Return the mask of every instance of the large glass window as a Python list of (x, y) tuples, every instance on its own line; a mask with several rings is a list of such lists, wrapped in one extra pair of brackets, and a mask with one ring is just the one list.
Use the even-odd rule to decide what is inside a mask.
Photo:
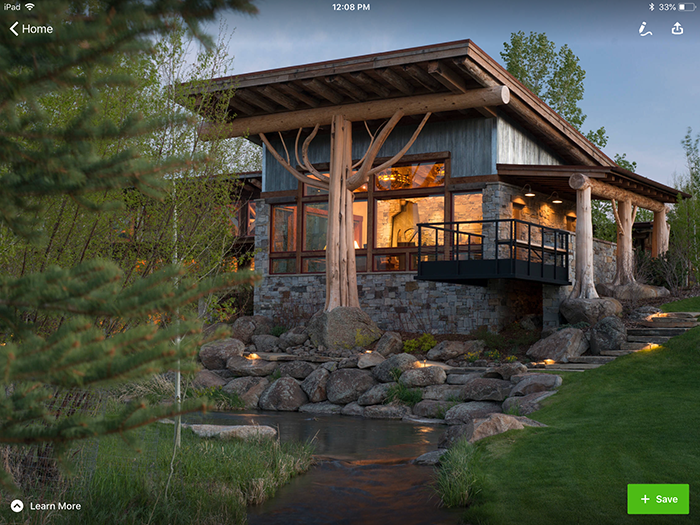
[(380, 191), (406, 189), (430, 188), (435, 187), (444, 186), (445, 182), (445, 166), (444, 162), (425, 162), (406, 166), (392, 167), (382, 171), (377, 174), (375, 180), (375, 188)]
[[(328, 202), (313, 202), (304, 205), (304, 224), (305, 229), (303, 250), (307, 251), (324, 250), (326, 246), (326, 237), (328, 221)], [(358, 201), (353, 203), (354, 243), (355, 249), (361, 249), (366, 248), (367, 240), (367, 201)]]
[[(418, 229), (417, 224), (423, 222), (444, 222), (444, 195), (406, 198), (400, 199), (382, 199), (376, 201), (375, 227), (375, 248), (409, 247), (418, 245)], [(422, 241), (424, 245), (435, 245), (435, 235), (425, 237)], [(437, 241), (442, 243), (442, 233)]]
[(272, 238), (271, 247), (273, 252), (287, 252), (296, 250), (296, 215), (297, 205), (284, 205), (282, 206), (274, 206), (272, 209)]

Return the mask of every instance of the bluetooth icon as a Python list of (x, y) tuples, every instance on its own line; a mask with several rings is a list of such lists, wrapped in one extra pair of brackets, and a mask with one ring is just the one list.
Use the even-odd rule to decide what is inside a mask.
[(654, 3), (650, 3), (649, 6), (650, 11), (654, 11)]

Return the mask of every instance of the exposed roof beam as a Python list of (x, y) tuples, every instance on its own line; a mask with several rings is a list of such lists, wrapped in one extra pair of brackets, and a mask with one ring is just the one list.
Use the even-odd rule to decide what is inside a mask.
[(470, 108), (508, 104), (510, 99), (510, 92), (504, 85), (491, 88), (475, 89), (460, 95), (444, 93), (381, 100), (337, 106), (278, 113), (246, 118), (239, 118), (223, 126), (214, 126), (201, 130), (204, 139), (231, 137), (292, 130), (319, 125), (328, 125), (335, 114), (341, 114), (351, 121), (361, 121), (390, 118), (400, 109), (406, 115), (424, 114), (430, 112), (453, 111)]
[(468, 90), (464, 81), (459, 75), (445, 65), (439, 62), (430, 62), (428, 68), (428, 72), (442, 84), (453, 92), (458, 93), (466, 93)]
[(665, 211), (665, 205), (658, 201), (606, 183), (599, 180), (590, 178), (582, 174), (573, 174), (569, 180), (570, 187), (577, 190), (581, 190), (587, 187), (591, 187), (591, 195), (608, 199), (621, 201), (628, 200), (632, 205), (658, 212)]
[(271, 86), (266, 86), (260, 90), (263, 95), (272, 100), (276, 102), (289, 110), (293, 110), (297, 108), (298, 103), (293, 100), (289, 97)]
[(267, 112), (271, 112), (275, 111), (275, 107), (265, 99), (261, 96), (251, 90), (238, 90), (235, 95), (239, 97), (250, 104), (257, 106)]
[(318, 100), (303, 93), (300, 88), (290, 83), (288, 84), (279, 84), (278, 86), (280, 90), (308, 105), (313, 108), (317, 107), (321, 104)]
[(339, 75), (333, 75), (325, 78), (326, 82), (332, 85), (336, 85), (348, 94), (350, 97), (359, 102), (363, 102), (368, 98), (367, 94), (356, 85)]
[(386, 88), (363, 72), (351, 74), (351, 75), (355, 82), (362, 86), (365, 89), (373, 92), (383, 98), (387, 98), (390, 94), (390, 90)]
[(343, 100), (343, 96), (332, 89), (328, 86), (322, 83), (318, 79), (313, 79), (313, 80), (301, 82), (305, 87), (311, 90), (335, 104), (340, 104)]
[(396, 73), (390, 69), (385, 69), (381, 70), (374, 70), (379, 75), (386, 81), (394, 87), (406, 95), (412, 95), (414, 91), (413, 85), (411, 85)]
[(253, 107), (242, 100), (234, 94), (229, 101), (229, 105), (235, 109), (245, 114), (252, 115), (257, 111)]
[(433, 91), (441, 88), (441, 84), (437, 81), (429, 74), (423, 69), (419, 66), (415, 64), (410, 65), (402, 67), (410, 76), (429, 90)]

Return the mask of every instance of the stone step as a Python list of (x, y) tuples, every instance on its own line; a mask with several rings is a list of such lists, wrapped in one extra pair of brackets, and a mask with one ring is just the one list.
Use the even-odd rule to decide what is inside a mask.
[(650, 344), (642, 342), (624, 342), (620, 344), (620, 351), (636, 351), (648, 348)]
[[(548, 371), (560, 371), (581, 372), (587, 370), (594, 369), (604, 365), (600, 364), (570, 363), (558, 363), (551, 365), (546, 365), (545, 368)], [(532, 372), (536, 372), (542, 369), (532, 369)]]
[(627, 335), (638, 336), (672, 336), (681, 335), (686, 332), (689, 328), (628, 328), (627, 331)]
[(583, 356), (569, 358), (569, 363), (578, 364), (605, 364), (611, 362), (617, 358), (613, 356), (587, 356), (585, 355)]
[(661, 318), (657, 317), (650, 320), (642, 321), (639, 323), (645, 327), (654, 328), (693, 328), (700, 325), (697, 321), (689, 319), (684, 320), (675, 318)]
[(601, 351), (601, 356), (606, 356), (617, 357), (630, 354), (631, 353), (633, 353), (637, 350), (623, 350), (621, 349), (619, 350)]
[[(343, 359), (338, 357), (316, 356), (308, 356), (302, 357), (284, 353), (268, 353), (260, 352), (256, 354), (258, 358), (266, 361), (283, 362), (297, 361), (298, 360), (318, 363), (322, 363), (341, 360)], [(251, 355), (247, 352), (244, 352), (244, 357)]]
[(666, 336), (632, 336), (628, 335), (627, 342), (648, 343), (652, 343), (659, 344), (667, 342), (672, 337)]

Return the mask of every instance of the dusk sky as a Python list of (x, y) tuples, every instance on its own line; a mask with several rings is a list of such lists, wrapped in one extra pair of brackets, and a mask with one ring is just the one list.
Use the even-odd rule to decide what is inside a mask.
[[(235, 28), (230, 47), (231, 54), (235, 55), (234, 74), (238, 74), (464, 39), (470, 39), (492, 57), (502, 63), (500, 52), (513, 31), (544, 32), (558, 47), (566, 43), (580, 59), (580, 64), (586, 72), (585, 92), (581, 107), (588, 117), (583, 126), (583, 132), (604, 126), (610, 138), (605, 153), (612, 158), (615, 153), (626, 153), (629, 159), (637, 162), (637, 173), (671, 186), (674, 174), (686, 173), (686, 161), (680, 142), (690, 127), (700, 133), (700, 0), (696, 0), (696, 11), (679, 11), (675, 2), (676, 10), (649, 9), (649, 2), (634, 0), (569, 2), (506, 0), (487, 2), (440, 0), (425, 1), (373, 0), (353, 4), (369, 4), (370, 10), (335, 11), (333, 1), (319, 0), (286, 1), (280, 0), (258, 0), (260, 14), (256, 17), (227, 14), (225, 18), (229, 28)], [(680, 23), (683, 34), (671, 34), (676, 21)], [(218, 31), (218, 24), (207, 28), (211, 35)], [(639, 29), (646, 22), (643, 32), (652, 31), (642, 38)]]

